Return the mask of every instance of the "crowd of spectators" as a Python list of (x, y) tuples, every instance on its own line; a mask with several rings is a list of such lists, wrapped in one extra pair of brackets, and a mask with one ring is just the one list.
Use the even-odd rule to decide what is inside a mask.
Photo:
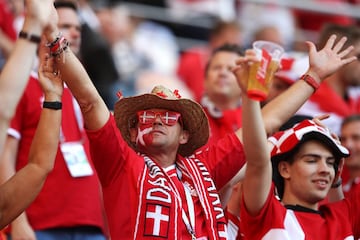
[[(279, 69), (275, 76), (268, 99), (261, 103), (262, 107), (293, 85), (309, 68), (309, 41), (314, 42), (318, 49), (327, 49), (332, 34), (336, 34), (340, 37), (345, 36), (349, 39), (344, 48), (353, 45), (354, 49), (350, 56), (360, 56), (360, 17), (343, 11), (327, 13), (320, 8), (311, 10), (301, 6), (283, 5), (274, 0), (269, 3), (254, 3), (238, 0), (101, 0), (55, 0), (55, 2), (69, 1), (76, 4), (79, 21), (79, 39), (77, 56), (109, 110), (113, 111), (120, 97), (129, 97), (150, 92), (155, 85), (163, 85), (170, 89), (178, 89), (183, 98), (189, 98), (203, 107), (210, 123), (210, 139), (205, 146), (209, 146), (228, 134), (242, 127), (242, 92), (232, 71), (237, 58), (246, 55), (246, 49), (250, 48), (255, 40), (268, 40), (280, 45), (286, 50)], [(358, 100), (360, 95), (360, 78), (358, 61), (353, 61), (321, 81), (321, 86), (313, 86), (316, 91), (297, 113), (312, 118), (324, 114), (331, 114), (325, 121), (331, 132), (335, 132), (352, 152), (357, 152), (356, 144), (355, 127), (348, 129), (359, 122), (360, 105)], [(26, 11), (23, 0), (0, 0), (0, 73), (11, 53), (23, 24)], [(236, 206), (240, 208), (241, 181), (237, 186), (233, 178), (230, 185), (225, 184), (226, 191), (234, 187), (236, 196), (220, 192), (220, 199), (226, 203), (230, 199), (229, 215), (237, 225), (240, 215), (237, 207), (233, 213), (231, 207)], [(310, 3), (325, 6), (329, 9), (360, 8), (360, 2), (355, 0), (312, 0)], [(347, 190), (359, 182), (356, 163), (354, 171), (349, 163), (349, 169), (345, 169), (344, 177)], [(145, 13), (156, 8), (157, 18), (150, 14)], [(236, 228), (239, 233), (236, 239), (241, 239), (241, 231)], [(139, 7), (143, 7), (143, 15), (139, 14)], [(35, 63), (33, 71), (37, 69), (39, 63)], [(342, 43), (331, 43), (338, 47)]]

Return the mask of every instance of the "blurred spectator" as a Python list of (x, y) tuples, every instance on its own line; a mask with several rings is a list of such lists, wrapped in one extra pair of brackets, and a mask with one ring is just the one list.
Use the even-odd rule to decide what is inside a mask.
[[(285, 7), (280, 6), (274, 3), (264, 4), (250, 3), (246, 2), (246, 3), (241, 2), (239, 5), (238, 14), (238, 21), (243, 25), (243, 30), (244, 42), (246, 46), (250, 46), (253, 41), (254, 41), (255, 33), (264, 28), (271, 27), (275, 27), (280, 34), (281, 40), (279, 40), (282, 44), (285, 50), (292, 50), (293, 48), (294, 39), (296, 35), (296, 28), (294, 15), (290, 9)], [(275, 33), (272, 31), (273, 35)]]
[(145, 58), (145, 57), (134, 48), (133, 39), (134, 25), (131, 20), (128, 9), (119, 5), (113, 7), (109, 5), (98, 9), (96, 13), (99, 21), (99, 30), (109, 45), (109, 51), (114, 63), (115, 69), (118, 75), (118, 78), (115, 82), (111, 83), (111, 88), (112, 104), (114, 104), (116, 100), (116, 92), (120, 90), (123, 96), (132, 96), (135, 92), (135, 80), (140, 71), (148, 67)]
[(220, 19), (224, 21), (231, 21), (235, 20), (236, 16), (235, 5), (235, 0), (167, 0), (166, 2), (168, 7), (171, 9), (172, 16), (176, 18), (183, 18), (187, 19), (197, 17), (211, 16), (217, 19)]
[(175, 74), (178, 63), (178, 58), (179, 48), (175, 36), (170, 29), (160, 24), (150, 21), (142, 19), (132, 19), (135, 25), (135, 29), (133, 37), (133, 43), (136, 50), (141, 53), (144, 54), (150, 65), (150, 69), (160, 72)]
[[(322, 121), (334, 132), (339, 135), (340, 133), (340, 126), (343, 118), (349, 115), (360, 112), (360, 100), (359, 95), (355, 95), (353, 91), (349, 91), (353, 87), (360, 87), (360, 61), (354, 61), (341, 68), (336, 72), (327, 78), (305, 104), (300, 109), (297, 113), (302, 115), (319, 116), (323, 114), (330, 114), (329, 118)], [(353, 45), (355, 49), (350, 54), (350, 56), (358, 56), (360, 53), (360, 28), (356, 26), (344, 26), (336, 24), (328, 24), (322, 29), (318, 43), (318, 47), (322, 48), (326, 42), (326, 40), (330, 35), (335, 34), (337, 35), (339, 40), (344, 35), (348, 39), (343, 48)]]
[[(92, 240), (106, 240), (106, 229), (101, 194), (101, 187), (91, 161), (88, 139), (84, 131), (80, 108), (68, 88), (64, 87), (62, 98), (62, 121), (60, 133), (60, 139), (57, 149), (55, 164), (53, 171), (49, 174), (41, 191), (33, 203), (18, 217), (12, 222), (7, 232), (11, 239), (54, 239), (63, 240), (65, 237)], [(21, 170), (28, 163), (30, 144), (33, 140), (36, 128), (38, 124), (44, 99), (44, 94), (41, 90), (37, 74), (33, 72), (29, 77), (29, 81), (17, 107), (16, 112), (11, 121), (4, 150), (1, 156), (1, 180), (5, 181)], [(72, 51), (78, 53), (80, 46), (80, 24), (75, 3), (67, 0), (58, 0), (54, 3), (58, 17), (58, 28), (69, 43)], [(60, 39), (58, 48), (64, 48), (59, 44), (66, 44)], [(47, 47), (42, 44), (42, 48)]]
[(138, 74), (135, 83), (135, 93), (136, 95), (150, 92), (154, 85), (164, 85), (170, 88), (179, 90), (182, 94), (182, 96), (190, 99), (194, 99), (194, 95), (189, 89), (187, 85), (177, 76), (177, 69), (179, 57), (179, 47), (175, 38), (175, 35), (166, 27), (151, 21), (144, 20), (136, 18), (131, 18), (134, 26), (134, 30), (132, 38), (134, 50), (134, 53), (139, 53), (138, 57), (142, 57), (143, 62), (143, 67), (138, 69)]
[[(355, 20), (354, 18), (342, 14), (340, 10), (338, 14), (331, 14), (321, 13), (314, 11), (305, 10), (299, 9), (294, 9), (293, 11), (297, 22), (297, 26), (304, 31), (307, 40), (312, 40), (312, 41), (317, 39), (319, 33), (324, 26), (324, 25), (328, 23), (332, 23), (342, 25), (348, 25), (355, 24)], [(352, 2), (349, 0), (312, 0), (313, 4), (314, 3), (320, 4), (327, 8), (331, 8), (335, 9), (337, 8), (341, 9), (341, 6)]]
[[(120, 4), (112, 7), (105, 7), (97, 11), (101, 32), (110, 45), (111, 51), (119, 77), (116, 83), (112, 84), (112, 95), (115, 96), (117, 91), (121, 91), (122, 95), (128, 97), (140, 92), (149, 85), (154, 85), (156, 81), (156, 76), (162, 79), (171, 79), (175, 77), (179, 49), (174, 35), (168, 28), (157, 23), (133, 17), (128, 8)], [(145, 84), (144, 88), (140, 84)], [(148, 79), (143, 77), (147, 75)], [(137, 81), (139, 77), (141, 80)], [(143, 74), (144, 70), (146, 74)]]
[(181, 94), (181, 98), (186, 98), (193, 99), (193, 97), (192, 93), (187, 87), (176, 75), (172, 75), (154, 71), (148, 70), (150, 71), (142, 71), (138, 76), (135, 83), (135, 91), (136, 91), (135, 95), (144, 94), (150, 92), (154, 85), (165, 85), (171, 87), (171, 89), (178, 90)]
[(113, 94), (112, 87), (115, 84), (119, 77), (111, 52), (110, 46), (106, 39), (102, 35), (100, 28), (100, 22), (96, 15), (95, 11), (111, 4), (106, 0), (99, 1), (95, 0), (79, 0), (79, 12), (82, 23), (81, 30), (82, 39), (80, 53), (80, 58), (85, 68), (92, 80), (95, 86), (103, 98), (109, 109), (113, 109), (113, 104), (117, 97)]
[(360, 114), (355, 114), (347, 117), (343, 120), (341, 127), (341, 133), (340, 138), (341, 142), (350, 152), (350, 157), (345, 158), (345, 162), (342, 174), (343, 188), (344, 195), (347, 196), (356, 188), (360, 188)]
[(285, 44), (284, 40), (280, 31), (276, 26), (272, 25), (266, 25), (261, 27), (260, 27), (254, 32), (253, 41), (263, 40), (268, 41), (270, 41), (278, 44), (282, 46), (286, 45)]
[(218, 21), (213, 27), (210, 33), (207, 45), (197, 46), (191, 48), (183, 52), (180, 58), (177, 72), (179, 77), (181, 78), (192, 92), (196, 101), (200, 101), (204, 93), (205, 66), (213, 50), (225, 44), (236, 44), (242, 47), (242, 33), (241, 28), (237, 22), (228, 22)]
[(17, 37), (15, 28), (14, 23), (14, 15), (12, 11), (11, 7), (7, 0), (0, 0), (0, 72), (2, 68), (13, 47), (14, 42)]
[(228, 134), (235, 131), (241, 127), (241, 91), (236, 78), (232, 71), (232, 70), (236, 65), (236, 61), (242, 54), (242, 50), (239, 45), (231, 44), (225, 44), (215, 49), (212, 54), (205, 68), (204, 89), (204, 95), (202, 96), (201, 103), (209, 120), (210, 128), (210, 135), (208, 144), (214, 144)]

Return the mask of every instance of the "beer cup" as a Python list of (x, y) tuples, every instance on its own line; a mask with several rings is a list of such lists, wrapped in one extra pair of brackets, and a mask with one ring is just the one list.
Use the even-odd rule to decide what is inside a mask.
[(269, 41), (255, 41), (253, 44), (253, 48), (259, 61), (253, 63), (250, 67), (249, 77), (248, 82), (247, 93), (248, 97), (254, 100), (260, 101), (264, 101), (267, 97), (274, 74), (279, 67), (281, 57), (285, 50), (279, 45)]

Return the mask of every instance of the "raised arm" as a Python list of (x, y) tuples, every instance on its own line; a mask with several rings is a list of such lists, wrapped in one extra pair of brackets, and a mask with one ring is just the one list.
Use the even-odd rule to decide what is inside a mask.
[[(267, 135), (270, 135), (278, 130), (280, 126), (286, 122), (305, 102), (314, 92), (314, 88), (306, 82), (302, 80), (296, 82), (286, 91), (264, 106), (262, 110), (261, 110), (265, 128)], [(346, 57), (353, 49), (353, 45), (344, 50), (341, 49), (346, 41), (345, 37), (342, 38), (335, 44), (336, 36), (332, 35), (328, 40), (324, 48), (318, 51), (312, 42), (307, 42), (309, 49), (309, 68), (305, 74), (310, 75), (316, 83), (320, 84), (325, 78), (333, 73), (343, 66), (357, 59), (355, 56), (351, 57)], [(240, 57), (237, 62), (237, 66), (234, 68), (234, 72), (242, 89), (243, 93), (246, 93), (246, 88), (243, 87), (248, 78), (249, 68), (249, 63), (257, 61), (254, 50), (247, 50), (244, 57)], [(228, 190), (240, 180), (244, 178), (245, 171), (239, 171), (226, 186), (227, 187), (221, 190), (221, 194), (225, 196)], [(242, 128), (236, 131), (236, 134), (242, 143)], [(246, 111), (243, 108), (243, 111), (246, 115)]]
[(72, 53), (70, 48), (66, 46), (66, 41), (62, 40), (60, 33), (56, 26), (54, 26), (52, 31), (46, 32), (46, 38), (49, 44), (53, 45), (52, 49), (58, 49), (56, 50), (50, 50), (56, 62), (57, 67), (61, 72), (64, 80), (79, 104), (83, 115), (85, 126), (87, 129), (94, 130), (101, 128), (107, 121), (110, 113), (105, 103), (98, 92), (78, 58)]
[[(296, 113), (296, 112), (314, 92), (314, 87), (302, 80), (293, 84), (289, 89), (267, 104), (263, 107), (262, 112), (266, 130), (269, 135), (277, 131), (281, 125), (285, 123), (288, 119)], [(341, 50), (347, 40), (345, 36), (336, 43), (336, 35), (331, 35), (324, 48), (318, 51), (312, 42), (307, 42), (309, 49), (309, 68), (305, 74), (311, 76), (318, 85), (320, 85), (322, 81), (335, 72), (343, 66), (357, 59), (355, 56), (347, 57), (348, 53), (352, 51), (354, 47), (350, 45), (347, 49)]]
[[(25, 87), (36, 55), (36, 51), (38, 44), (37, 40), (41, 35), (47, 24), (51, 16), (50, 10), (53, 4), (53, 0), (26, 0), (26, 14), (24, 23), (22, 29), (23, 34), (16, 42), (11, 54), (7, 60), (5, 66), (4, 66), (0, 75), (0, 94), (2, 103), (0, 105), (0, 153), (2, 150), (9, 122), (14, 115), (15, 109)], [(27, 36), (35, 36), (32, 40), (23, 38)]]
[[(0, 229), (8, 224), (29, 206), (29, 205), (35, 198), (41, 189), (49, 172), (53, 169), (55, 158), (57, 152), (60, 132), (61, 118), (61, 109), (43, 108), (35, 135), (31, 147), (29, 155), (29, 163), (19, 171), (0, 187)], [(63, 84), (59, 75), (54, 76), (53, 72), (55, 72), (51, 61), (43, 61), (39, 70), (39, 79), (43, 89), (45, 98), (44, 100), (48, 102), (61, 102), (63, 88)]]
[(267, 144), (267, 137), (264, 125), (260, 108), (260, 103), (250, 99), (245, 94), (242, 98), (243, 104), (243, 116), (242, 120), (243, 134), (243, 143), (247, 161), (245, 176), (242, 187), (245, 206), (250, 214), (257, 214), (265, 203), (271, 187), (272, 175), (270, 156)]

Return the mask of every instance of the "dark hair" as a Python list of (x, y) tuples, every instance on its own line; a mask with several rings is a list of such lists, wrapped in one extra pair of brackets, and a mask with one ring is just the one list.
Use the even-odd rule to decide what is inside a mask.
[(54, 2), (54, 6), (56, 9), (63, 8), (70, 8), (74, 10), (75, 11), (77, 11), (77, 6), (75, 2), (76, 1), (66, 0), (57, 0), (55, 1)]
[(350, 115), (344, 118), (341, 124), (341, 128), (342, 128), (346, 125), (353, 122), (357, 122), (360, 121), (360, 114), (352, 114), (354, 115)]
[(307, 119), (309, 120), (313, 119), (313, 117), (308, 115), (301, 115), (295, 114), (278, 129), (281, 131), (283, 131), (291, 128), (298, 123), (302, 122), (302, 121)]
[(242, 56), (243, 55), (243, 51), (240, 45), (236, 44), (225, 44), (213, 50), (209, 59), (206, 65), (205, 70), (205, 75), (207, 74), (208, 70), (208, 69), (213, 58), (217, 53), (221, 52), (225, 52), (237, 54), (238, 56)]
[(284, 190), (284, 180), (279, 171), (278, 168), (280, 162), (285, 161), (291, 164), (293, 163), (295, 158), (294, 157), (296, 153), (297, 153), (304, 142), (302, 142), (294, 147), (292, 150), (283, 154), (277, 155), (271, 158), (272, 168), (273, 169), (272, 174), (272, 179), (276, 189), (278, 197), (281, 199), (283, 198)]
[(331, 144), (328, 139), (320, 134), (311, 132), (304, 135), (301, 140), (293, 149), (288, 152), (274, 156), (271, 159), (273, 172), (272, 170), (272, 178), (275, 185), (278, 196), (281, 200), (283, 198), (284, 190), (284, 181), (283, 177), (279, 174), (278, 166), (280, 162), (285, 161), (291, 164), (293, 163), (295, 159), (295, 155), (299, 152), (300, 148), (307, 142), (311, 140), (319, 141), (319, 142), (325, 146), (331, 151), (335, 158), (334, 168), (335, 174), (338, 172), (338, 168), (340, 161), (342, 157), (337, 154), (336, 151), (331, 148)]
[(329, 24), (325, 24), (320, 33), (319, 39), (318, 40), (317, 47), (320, 49), (324, 47), (328, 39), (332, 34), (336, 34), (337, 36), (337, 41), (339, 41), (341, 37), (345, 36), (347, 39), (346, 43), (344, 44), (343, 49), (345, 49), (349, 46), (351, 45), (355, 45), (356, 43), (360, 42), (360, 29), (358, 26), (354, 25), (346, 25), (348, 26), (331, 23), (327, 23)]
[(209, 38), (215, 38), (222, 35), (221, 34), (226, 30), (229, 29), (236, 29), (240, 31), (241, 31), (241, 27), (239, 23), (235, 21), (229, 21), (217, 20), (214, 24), (209, 33)]

